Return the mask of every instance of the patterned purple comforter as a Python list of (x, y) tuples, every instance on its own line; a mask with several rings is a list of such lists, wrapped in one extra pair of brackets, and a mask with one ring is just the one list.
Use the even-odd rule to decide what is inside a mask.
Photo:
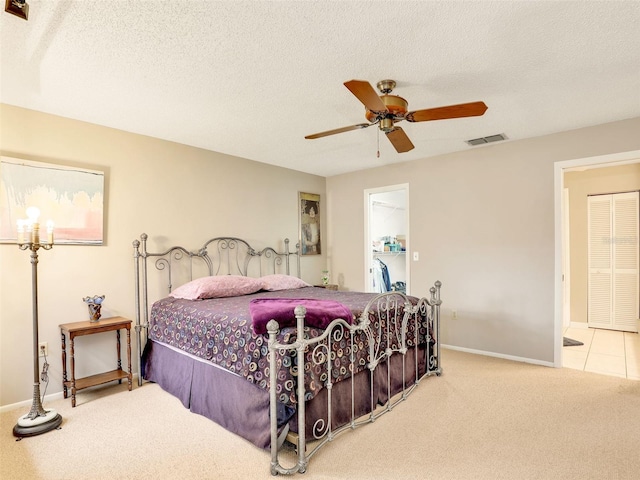
[[(264, 292), (235, 297), (199, 300), (187, 300), (168, 297), (155, 302), (152, 307), (150, 318), (149, 339), (166, 344), (213, 363), (243, 377), (263, 389), (269, 389), (268, 335), (254, 334), (248, 302), (256, 298), (297, 298), (334, 300), (347, 305), (358, 319), (367, 304), (376, 294), (355, 292), (342, 292), (312, 287), (306, 287), (300, 289)], [(294, 374), (296, 355), (279, 355), (278, 400), (287, 404), (295, 404), (296, 383)], [(344, 338), (331, 344), (334, 355), (334, 383), (351, 375), (349, 358), (351, 353), (350, 340)], [(326, 370), (320, 366), (307, 367), (306, 386), (306, 399), (312, 398), (323, 387), (327, 377)], [(366, 368), (368, 354), (364, 334), (358, 334), (354, 348), (358, 363), (358, 369)], [(296, 335), (295, 327), (281, 329), (278, 340), (287, 343), (294, 342)], [(323, 331), (313, 327), (305, 327), (306, 334), (310, 337), (321, 335)], [(420, 339), (426, 338), (426, 328), (420, 326)], [(372, 316), (373, 325), (376, 329), (380, 321)], [(410, 321), (409, 330), (414, 330)], [(414, 303), (417, 299), (410, 297)]]

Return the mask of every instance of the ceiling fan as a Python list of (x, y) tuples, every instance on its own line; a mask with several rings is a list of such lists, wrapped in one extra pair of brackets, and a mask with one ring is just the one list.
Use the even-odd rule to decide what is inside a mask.
[(377, 83), (377, 88), (383, 94), (379, 96), (369, 82), (360, 80), (350, 80), (343, 84), (351, 91), (366, 108), (365, 116), (370, 123), (363, 123), (322, 132), (306, 136), (305, 139), (313, 139), (377, 125), (386, 135), (398, 153), (403, 153), (411, 150), (415, 147), (402, 128), (394, 124), (403, 120), (411, 122), (419, 122), (435, 120), (477, 116), (483, 115), (487, 109), (485, 103), (481, 101), (413, 111), (407, 111), (408, 102), (403, 98), (396, 95), (390, 95), (396, 85), (396, 81), (387, 79)]

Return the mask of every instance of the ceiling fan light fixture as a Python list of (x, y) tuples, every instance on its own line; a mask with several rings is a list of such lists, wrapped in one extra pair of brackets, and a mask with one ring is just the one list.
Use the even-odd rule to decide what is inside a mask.
[[(409, 112), (407, 99), (391, 94), (397, 83), (391, 79), (382, 80), (376, 84), (381, 94), (380, 96), (368, 81), (355, 79), (344, 82), (344, 86), (365, 106), (365, 116), (369, 123), (349, 126), (305, 136), (305, 139), (313, 139), (341, 133), (378, 124), (379, 130), (384, 132), (391, 143), (398, 153), (406, 152), (415, 148), (413, 144), (403, 129), (394, 125), (396, 122), (407, 121), (412, 123), (418, 122), (479, 116), (483, 115), (487, 109), (486, 104), (481, 101), (417, 110)], [(488, 140), (483, 139), (476, 144), (497, 140), (492, 139)]]
[(386, 112), (382, 113), (372, 111), (366, 108), (365, 115), (368, 121), (373, 122), (377, 119), (382, 117), (387, 118), (391, 118), (397, 121), (403, 120), (407, 112), (408, 103), (404, 98), (394, 95), (384, 94), (386, 95), (379, 96), (386, 108)]
[(5, 12), (9, 13), (24, 19), (24, 20), (28, 20), (28, 16), (29, 6), (25, 0), (6, 0), (5, 7)]
[(396, 86), (396, 82), (395, 81), (390, 79), (385, 79), (387, 80), (382, 80), (377, 83), (377, 87), (381, 93), (386, 94), (390, 93)]
[(390, 132), (394, 127), (394, 123), (392, 118), (384, 118), (379, 121), (380, 129), (381, 130), (385, 132)]

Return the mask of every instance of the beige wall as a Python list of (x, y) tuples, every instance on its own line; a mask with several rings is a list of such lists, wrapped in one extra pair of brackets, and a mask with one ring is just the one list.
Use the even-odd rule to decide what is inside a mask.
[(583, 171), (567, 172), (564, 176), (565, 187), (569, 189), (570, 259), (570, 316), (571, 322), (587, 323), (587, 315), (588, 283), (587, 252), (588, 248), (587, 233), (587, 195), (626, 192), (640, 190), (640, 157), (638, 163), (613, 167), (599, 168)]
[[(364, 285), (363, 189), (409, 182), (410, 250), (420, 252), (420, 261), (411, 263), (411, 290), (414, 295), (425, 294), (435, 279), (442, 281), (443, 314), (442, 343), (463, 348), (552, 363), (554, 359), (554, 162), (623, 152), (640, 150), (640, 117), (628, 120), (525, 140), (506, 142), (433, 158), (327, 178), (327, 197), (329, 205), (329, 268), (351, 289), (362, 289)], [(458, 319), (451, 319), (451, 309), (457, 309)]]
[[(62, 391), (58, 324), (85, 319), (87, 313), (82, 296), (106, 293), (105, 314), (133, 317), (133, 266), (131, 242), (143, 232), (150, 234), (150, 246), (163, 247), (174, 244), (196, 245), (213, 235), (237, 235), (256, 243), (279, 243), (284, 236), (297, 237), (297, 191), (323, 194), (326, 259), (333, 278), (352, 291), (364, 289), (364, 189), (409, 183), (410, 233), (411, 251), (420, 251), (420, 261), (411, 263), (412, 294), (423, 295), (437, 278), (443, 282), (443, 344), (546, 362), (553, 362), (554, 286), (554, 162), (622, 152), (640, 150), (640, 118), (531, 139), (486, 146), (454, 154), (325, 178), (0, 104), (0, 155), (99, 169), (106, 171), (107, 243), (103, 247), (59, 246), (42, 254), (40, 264), (40, 341), (49, 341), (51, 382), (47, 394)], [(30, 399), (32, 391), (30, 263), (27, 254), (13, 245), (0, 246), (0, 406)], [(112, 338), (85, 337), (77, 348), (79, 376), (113, 368)], [(315, 283), (325, 263), (325, 257), (303, 257), (303, 278)], [(458, 310), (458, 319), (451, 319), (451, 309)]]
[[(88, 313), (81, 297), (97, 294), (106, 294), (103, 316), (120, 315), (134, 319), (133, 240), (145, 231), (149, 236), (149, 249), (157, 249), (177, 244), (195, 248), (211, 237), (221, 235), (240, 236), (259, 248), (267, 245), (282, 246), (285, 236), (296, 242), (298, 232), (298, 190), (325, 195), (325, 178), (151, 138), (0, 104), (0, 155), (84, 167), (106, 171), (106, 244), (102, 246), (80, 246), (60, 245), (41, 253), (39, 267), (40, 340), (49, 343), (51, 381), (46, 394), (61, 392), (61, 353), (59, 323), (87, 320)], [(0, 407), (31, 399), (33, 378), (31, 312), (31, 267), (28, 253), (18, 249), (15, 244), (2, 244), (0, 250)], [(115, 368), (114, 340), (109, 333), (78, 339), (76, 347), (77, 377)], [(302, 258), (302, 275), (308, 282), (317, 282), (326, 263), (325, 255)]]

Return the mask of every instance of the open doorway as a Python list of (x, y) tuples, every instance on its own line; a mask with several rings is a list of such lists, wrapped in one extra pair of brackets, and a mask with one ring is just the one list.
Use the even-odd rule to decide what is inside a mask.
[[(604, 167), (610, 167), (640, 163), (640, 151), (634, 151), (616, 154), (559, 162), (555, 163), (555, 223), (555, 299), (554, 366), (563, 367), (563, 339), (565, 330), (568, 322), (573, 326), (580, 317), (586, 317), (586, 299), (582, 301), (572, 292), (570, 302), (564, 292), (571, 290), (571, 284), (576, 280), (570, 275), (568, 257), (574, 260), (573, 253), (569, 254), (570, 250), (569, 243), (574, 243), (574, 238), (570, 238), (569, 231), (565, 222), (569, 221), (568, 208), (572, 202), (568, 200), (567, 196), (565, 175), (570, 172), (600, 169)], [(580, 309), (585, 309), (582, 313)]]
[(408, 184), (403, 184), (365, 190), (365, 276), (365, 288), (369, 292), (399, 291), (403, 293), (409, 293), (410, 287), (410, 265), (407, 255), (409, 238)]

